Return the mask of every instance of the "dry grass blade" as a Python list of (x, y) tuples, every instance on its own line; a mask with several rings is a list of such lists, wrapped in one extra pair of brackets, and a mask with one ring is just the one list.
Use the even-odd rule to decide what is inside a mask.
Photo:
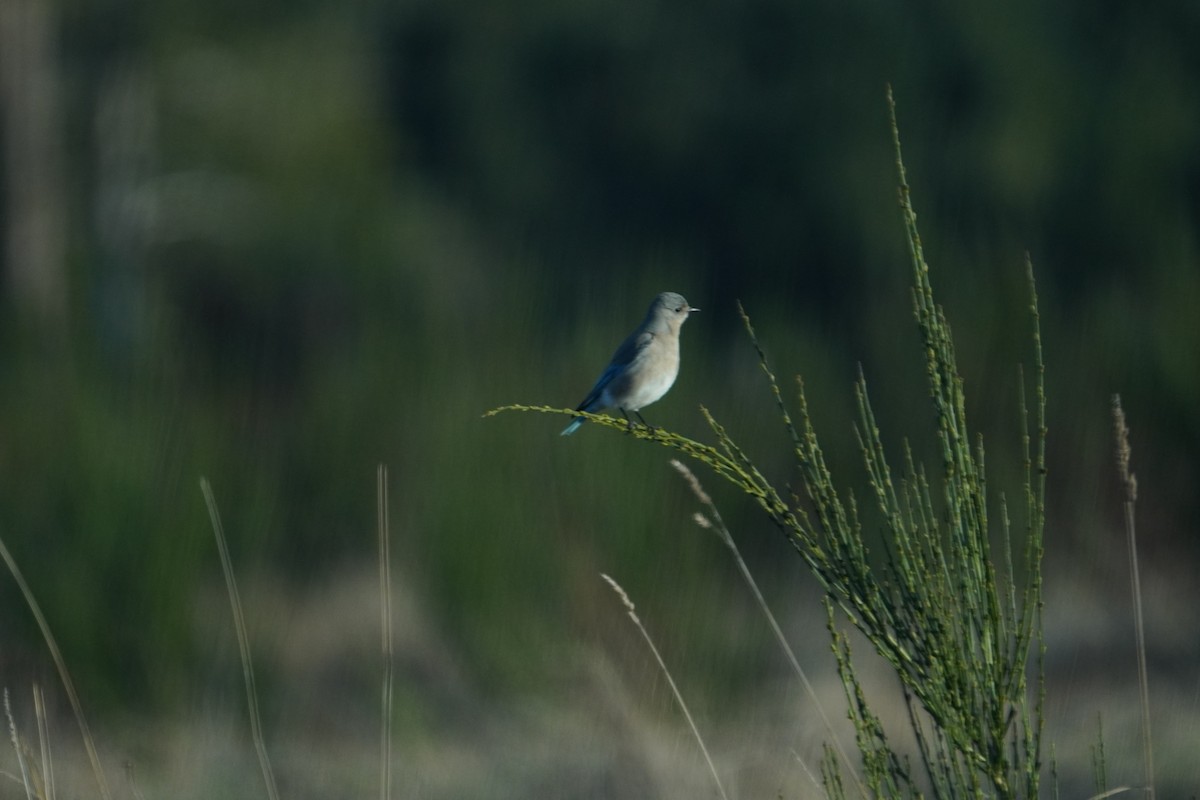
[(134, 800), (145, 800), (144, 796), (139, 787), (133, 762), (127, 761), (125, 764), (125, 775), (127, 783)]
[(1123, 786), (1121, 787), (1117, 787), (1095, 795), (1090, 796), (1087, 800), (1103, 800), (1126, 792), (1131, 791), (1131, 787)]
[[(677, 459), (673, 459), (669, 462), (682, 475), (696, 497), (707, 508), (711, 519), (697, 512), (696, 521), (702, 527), (712, 529), (730, 550), (742, 576), (769, 624), (779, 644), (815, 708), (842, 762), (862, 795), (866, 797), (868, 793), (834, 729), (816, 692), (768, 605), (712, 499), (703, 488), (699, 480), (687, 466)], [(807, 773), (807, 767), (801, 763)]]
[(1135, 523), (1135, 506), (1137, 498), (1137, 484), (1136, 475), (1130, 471), (1131, 448), (1129, 440), (1129, 431), (1119, 395), (1113, 395), (1114, 430), (1118, 473), (1125, 492), (1124, 509), (1124, 518), (1130, 561), (1131, 590), (1134, 615), (1142, 728), (1144, 777), (1146, 798), (1154, 798), (1154, 772), (1144, 622)]
[(387, 467), (381, 463), (377, 470), (377, 510), (381, 593), (380, 599), (382, 666), (381, 730), (380, 795), (382, 800), (388, 800), (391, 794), (392, 711), (393, 703), (393, 678), (394, 670), (392, 608), (390, 567), (390, 542)]
[(106, 800), (111, 798), (106, 779), (92, 736), (77, 693), (56, 640), (38, 604), (15, 561), (4, 542), (0, 538), (0, 554), (18, 586), (40, 630), (62, 682), (76, 719), (101, 797)]
[(246, 691), (252, 736), (269, 798), (275, 800), (279, 798), (263, 735), (248, 636), (232, 565), (217, 505), (208, 480), (201, 477), (201, 489), (206, 503), (220, 556), (231, 605), (232, 614), (237, 635)]
[(726, 800), (728, 797), (707, 748), (682, 695), (658, 650), (636, 613), (634, 605), (622, 587), (608, 575), (602, 573), (601, 576), (617, 594), (626, 608), (628, 615), (643, 637), (665, 676), (677, 702), (686, 718), (707, 763), (720, 796)]
[(33, 791), (28, 767), (24, 756), (23, 747), (16, 726), (15, 720), (12, 712), (9, 693), (7, 687), (3, 690), (3, 701), (4, 709), (9, 725), (10, 738), (17, 758), (20, 771), (20, 778), (24, 788), (27, 800), (33, 800)]
[(38, 729), (41, 760), (41, 771), (43, 783), (43, 794), (44, 800), (55, 800), (56, 795), (49, 737), (49, 724), (43, 691), (39, 685), (33, 684), (33, 696)]

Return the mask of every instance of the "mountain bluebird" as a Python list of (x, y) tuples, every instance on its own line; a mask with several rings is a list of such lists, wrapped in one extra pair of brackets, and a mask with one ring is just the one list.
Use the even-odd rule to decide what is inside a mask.
[[(680, 359), (679, 342), (680, 328), (691, 312), (696, 312), (679, 293), (663, 292), (655, 298), (641, 324), (621, 344), (587, 396), (577, 407), (577, 411), (593, 412), (612, 407), (619, 409), (632, 428), (633, 424), (626, 412), (633, 412), (643, 424), (647, 424), (638, 411), (663, 397), (673, 384), (678, 374)], [(583, 417), (576, 417), (560, 434), (571, 435), (585, 422)]]

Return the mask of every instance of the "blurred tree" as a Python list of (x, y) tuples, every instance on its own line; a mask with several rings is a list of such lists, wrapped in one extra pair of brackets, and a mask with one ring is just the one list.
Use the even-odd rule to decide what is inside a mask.
[(66, 249), (66, 201), (62, 179), (63, 138), (59, 65), (62, 58), (56, 47), (58, 30), (55, 4), (41, 0), (6, 0), (0, 7), (0, 133), (3, 149), (4, 286), (8, 293), (7, 305), (20, 316), (38, 324), (41, 334), (61, 339), (67, 310)]

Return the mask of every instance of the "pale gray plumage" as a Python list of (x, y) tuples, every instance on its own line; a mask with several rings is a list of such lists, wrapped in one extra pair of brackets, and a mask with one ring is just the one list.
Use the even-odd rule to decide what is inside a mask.
[[(691, 307), (682, 295), (672, 292), (665, 292), (658, 295), (652, 303), (643, 321), (621, 344), (587, 396), (575, 410), (590, 413), (613, 407), (619, 409), (628, 421), (628, 412), (633, 412), (645, 424), (639, 410), (663, 397), (676, 380), (680, 362), (679, 338), (681, 326), (691, 312), (700, 311)], [(583, 417), (577, 417), (562, 432), (562, 436), (574, 433), (585, 421)]]

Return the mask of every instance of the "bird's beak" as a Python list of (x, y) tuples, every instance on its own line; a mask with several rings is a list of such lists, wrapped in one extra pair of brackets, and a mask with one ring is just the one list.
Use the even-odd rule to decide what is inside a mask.
[(699, 312), (701, 309), (693, 307), (689, 307), (689, 313)]

